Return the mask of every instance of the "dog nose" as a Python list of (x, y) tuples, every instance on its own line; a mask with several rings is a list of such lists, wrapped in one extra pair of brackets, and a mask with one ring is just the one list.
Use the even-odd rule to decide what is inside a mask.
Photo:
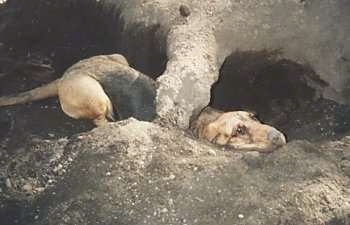
[(286, 144), (286, 139), (284, 135), (284, 134), (279, 131), (275, 129), (273, 129), (269, 131), (267, 135), (268, 140), (272, 142), (273, 144), (277, 146), (281, 146), (285, 144)]

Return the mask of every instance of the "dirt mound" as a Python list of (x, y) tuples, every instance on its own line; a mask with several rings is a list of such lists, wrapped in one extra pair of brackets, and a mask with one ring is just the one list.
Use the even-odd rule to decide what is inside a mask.
[[(37, 145), (35, 151), (24, 152), (16, 157), (18, 167), (14, 167), (12, 162), (8, 162), (8, 176), (13, 186), (8, 186), (4, 191), (8, 194), (22, 192), (22, 195), (12, 195), (12, 200), (27, 201), (26, 207), (22, 206), (22, 217), (18, 218), (19, 224), (152, 224), (312, 224), (329, 224), (337, 218), (340, 220), (349, 213), (350, 191), (349, 193), (350, 138), (345, 138), (335, 142), (329, 142), (323, 145), (313, 144), (306, 141), (293, 141), (272, 154), (260, 154), (256, 152), (243, 152), (221, 149), (197, 141), (188, 134), (174, 128), (165, 128), (155, 124), (130, 119), (85, 133), (69, 140), (51, 142), (46, 145)], [(42, 186), (42, 192), (28, 191), (29, 183), (21, 189), (16, 188), (19, 182), (51, 177), (51, 185)], [(36, 167), (35, 178), (27, 171)], [(34, 155), (42, 155), (41, 159), (33, 161)], [(49, 154), (47, 145), (53, 154)], [(36, 166), (30, 164), (35, 162)]]

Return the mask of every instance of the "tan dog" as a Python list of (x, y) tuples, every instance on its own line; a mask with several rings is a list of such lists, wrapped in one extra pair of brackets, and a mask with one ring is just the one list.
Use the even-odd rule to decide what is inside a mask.
[[(113, 121), (116, 119), (124, 119), (132, 116), (138, 119), (150, 121), (154, 119), (156, 115), (155, 105), (156, 87), (156, 82), (143, 74), (129, 67), (127, 60), (122, 55), (117, 54), (107, 55), (95, 56), (81, 61), (73, 65), (65, 72), (61, 78), (41, 87), (12, 96), (0, 97), (0, 106), (18, 104), (46, 98), (54, 96), (58, 96), (62, 109), (68, 116), (78, 119), (83, 118), (92, 120), (98, 126), (102, 125), (109, 121)], [(272, 127), (262, 124), (250, 113), (241, 111), (224, 113), (207, 107), (200, 114), (191, 124), (192, 131), (200, 137), (216, 144), (230, 146), (239, 149), (265, 151), (270, 151), (286, 143), (284, 135)]]
[(263, 152), (270, 152), (285, 144), (286, 144), (286, 138), (282, 133), (273, 127), (263, 124), (257, 120), (254, 114), (244, 111), (222, 112), (209, 107), (207, 107), (200, 113), (198, 117), (193, 120), (191, 124), (191, 128), (198, 137), (219, 145), (232, 147), (236, 149), (245, 150), (253, 150)]
[[(17, 104), (58, 96), (63, 111), (69, 116), (76, 119), (90, 119), (98, 126), (105, 124), (108, 121), (114, 121), (116, 116), (120, 119), (124, 119), (131, 116), (145, 120), (152, 120), (155, 115), (154, 105), (155, 91), (154, 81), (137, 71), (129, 67), (127, 60), (122, 55), (116, 54), (111, 55), (101, 55), (82, 60), (72, 66), (65, 72), (61, 78), (41, 87), (12, 96), (0, 97), (0, 106)], [(114, 100), (112, 104), (111, 98)]]

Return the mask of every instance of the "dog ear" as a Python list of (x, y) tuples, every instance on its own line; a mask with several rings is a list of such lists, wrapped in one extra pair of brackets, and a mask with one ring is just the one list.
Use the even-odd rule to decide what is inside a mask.
[(257, 116), (257, 112), (253, 110), (249, 110), (251, 111), (247, 111), (253, 116)]
[(254, 119), (257, 119), (258, 115), (257, 111), (253, 110), (249, 110), (246, 112), (248, 112), (250, 117)]
[(250, 117), (254, 119), (255, 117), (255, 120), (258, 116), (258, 112), (255, 110), (248, 107), (241, 107), (235, 110), (243, 111), (248, 113)]

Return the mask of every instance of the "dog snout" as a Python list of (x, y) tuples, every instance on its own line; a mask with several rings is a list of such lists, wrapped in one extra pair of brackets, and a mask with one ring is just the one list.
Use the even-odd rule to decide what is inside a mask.
[(267, 135), (268, 140), (272, 142), (273, 144), (277, 146), (281, 146), (285, 144), (286, 144), (286, 139), (284, 135), (284, 134), (279, 131), (275, 129), (273, 129), (269, 131)]

